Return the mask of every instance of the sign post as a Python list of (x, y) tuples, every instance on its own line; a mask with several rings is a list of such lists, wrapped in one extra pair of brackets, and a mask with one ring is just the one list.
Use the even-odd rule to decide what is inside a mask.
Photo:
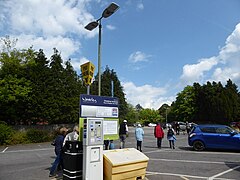
[(119, 112), (118, 107), (118, 98), (113, 97), (89, 95), (81, 94), (80, 97), (80, 119), (79, 123), (80, 127), (80, 141), (83, 141), (83, 179), (93, 180), (97, 179), (99, 180), (103, 180), (103, 143), (104, 139), (113, 140), (118, 139), (118, 116)]

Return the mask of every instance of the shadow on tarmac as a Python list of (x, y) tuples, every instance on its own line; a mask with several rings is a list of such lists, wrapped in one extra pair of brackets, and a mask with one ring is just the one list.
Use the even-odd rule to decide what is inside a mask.
[(190, 147), (182, 146), (178, 146), (179, 149), (186, 151), (192, 151), (194, 150)]
[[(232, 170), (236, 171), (240, 172), (240, 162), (225, 162), (225, 165), (231, 169), (234, 169)], [(236, 169), (236, 167), (237, 167), (237, 168)]]

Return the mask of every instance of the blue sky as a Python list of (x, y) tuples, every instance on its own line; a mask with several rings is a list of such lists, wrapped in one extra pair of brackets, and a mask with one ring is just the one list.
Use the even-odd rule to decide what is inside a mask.
[[(103, 29), (102, 34), (102, 62), (101, 66), (102, 72), (107, 65), (116, 72), (122, 84), (128, 102), (134, 105), (139, 104), (146, 108), (158, 109), (164, 103), (170, 104), (175, 100), (176, 94), (183, 90), (186, 85), (192, 85), (194, 81), (202, 84), (208, 81), (221, 81), (223, 85), (230, 78), (240, 87), (240, 0), (234, 0), (125, 0), (127, 1), (118, 0), (114, 1), (120, 6), (119, 10), (109, 18), (102, 20)], [(81, 64), (90, 61), (95, 64), (97, 74), (97, 58), (98, 28), (91, 32), (84, 29), (85, 25), (101, 16), (102, 12), (111, 2), (106, 0), (50, 0), (0, 0), (0, 38), (8, 35), (12, 38), (18, 38), (17, 48), (27, 48), (33, 45), (34, 50), (43, 49), (48, 57), (53, 54), (54, 46), (60, 51), (64, 60), (70, 58), (75, 70), (79, 73)]]

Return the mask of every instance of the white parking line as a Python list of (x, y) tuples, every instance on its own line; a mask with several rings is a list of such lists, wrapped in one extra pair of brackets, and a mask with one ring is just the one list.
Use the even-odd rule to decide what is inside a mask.
[(193, 163), (198, 163), (213, 164), (224, 164), (222, 165), (227, 164), (237, 164), (238, 166), (239, 162), (218, 162), (214, 161), (216, 162), (212, 161), (199, 161), (185, 160), (180, 160), (166, 159), (158, 159), (150, 158), (150, 160), (154, 161), (158, 161), (173, 162), (178, 162)]
[[(53, 148), (43, 148), (41, 149), (36, 149), (22, 150), (17, 150), (9, 151), (5, 152), (6, 150), (3, 152), (2, 150), (2, 153), (6, 152), (4, 153), (14, 153), (23, 152), (27, 152), (40, 151), (53, 150)], [(6, 149), (6, 148), (5, 147), (5, 149)]]
[(236, 167), (230, 169), (215, 175), (211, 177), (209, 177), (209, 180), (212, 180), (218, 177), (230, 172), (236, 169), (240, 168), (240, 166), (236, 166)]
[[(151, 172), (147, 171), (146, 174), (147, 175), (149, 176), (154, 175), (160, 175), (171, 176), (175, 176), (180, 177), (185, 179), (190, 178), (201, 179), (205, 179), (209, 180), (209, 177), (200, 176), (196, 176), (181, 174), (167, 173)], [(214, 178), (214, 180), (235, 180), (233, 179), (219, 178), (215, 177), (217, 178)]]
[(189, 180), (189, 179), (183, 176), (180, 177), (185, 180)]
[(202, 151), (185, 151), (177, 150), (173, 150), (169, 148), (170, 149), (157, 149), (156, 147), (156, 150), (151, 151), (147, 151), (143, 153), (146, 154), (156, 152), (157, 152), (161, 153), (159, 152), (167, 153), (165, 152), (172, 153), (180, 153), (178, 152), (185, 153), (200, 154), (214, 154), (218, 155), (218, 154), (222, 155), (220, 154), (229, 155), (233, 155), (240, 156), (240, 153), (228, 152), (218, 152)]
[(209, 177), (198, 176), (194, 176), (181, 174), (167, 173), (152, 172), (147, 171), (146, 173), (148, 174), (145, 174), (149, 176), (150, 175), (160, 175), (171, 176), (184, 177), (187, 178), (185, 177), (191, 178), (202, 179), (206, 179)]
[(4, 153), (8, 148), (7, 146), (1, 153)]

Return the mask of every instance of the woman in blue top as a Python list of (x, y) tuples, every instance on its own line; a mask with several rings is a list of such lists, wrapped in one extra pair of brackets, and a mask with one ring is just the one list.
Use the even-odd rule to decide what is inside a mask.
[(142, 144), (144, 133), (143, 128), (142, 130), (141, 124), (138, 124), (136, 129), (135, 130), (135, 135), (137, 142), (137, 151), (138, 149), (141, 153), (142, 151)]

